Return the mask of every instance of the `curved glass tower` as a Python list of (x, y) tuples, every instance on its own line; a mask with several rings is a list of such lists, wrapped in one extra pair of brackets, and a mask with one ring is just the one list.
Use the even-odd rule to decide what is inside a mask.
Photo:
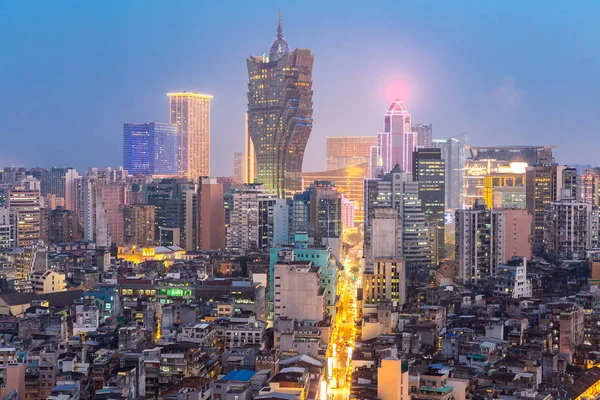
[(302, 189), (302, 165), (305, 148), (312, 129), (312, 73), (314, 58), (310, 49), (297, 49), (291, 52), (282, 32), (281, 15), (280, 13), (277, 35), (270, 49), (269, 56), (250, 56), (247, 60), (249, 78), (248, 89), (248, 131), (254, 146), (257, 164), (257, 182), (264, 184), (265, 188), (275, 190), (280, 198), (290, 198)]

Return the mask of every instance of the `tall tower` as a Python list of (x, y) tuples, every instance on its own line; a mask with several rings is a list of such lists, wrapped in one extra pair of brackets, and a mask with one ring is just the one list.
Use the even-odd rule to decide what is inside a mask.
[(247, 60), (249, 78), (248, 89), (248, 131), (255, 149), (257, 162), (257, 182), (264, 184), (266, 189), (275, 190), (277, 196), (291, 198), (293, 194), (300, 191), (302, 186), (302, 165), (305, 148), (312, 129), (312, 73), (314, 58), (310, 49), (296, 49), (291, 53), (282, 33), (281, 11), (276, 38), (271, 47), (268, 56), (250, 56)]
[[(384, 116), (384, 133), (389, 133), (390, 148), (389, 152), (390, 156), (390, 169), (397, 163), (404, 172), (412, 172), (412, 153), (416, 146), (416, 133), (411, 131), (411, 116), (405, 104), (396, 99), (388, 108)], [(388, 168), (385, 172), (389, 172)]]
[(170, 123), (178, 126), (179, 130), (179, 175), (196, 181), (203, 176), (210, 176), (210, 101), (213, 96), (185, 91), (181, 93), (169, 93), (170, 101)]

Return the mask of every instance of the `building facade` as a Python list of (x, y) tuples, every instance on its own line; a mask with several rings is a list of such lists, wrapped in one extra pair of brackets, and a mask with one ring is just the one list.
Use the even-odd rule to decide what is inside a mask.
[(377, 136), (341, 136), (339, 137), (327, 137), (326, 142), (327, 166), (327, 171), (332, 171), (354, 166), (366, 164), (370, 163), (370, 151), (372, 146), (377, 146)]
[(254, 147), (257, 163), (256, 175), (258, 183), (264, 184), (266, 189), (275, 191), (278, 197), (290, 198), (302, 188), (302, 165), (305, 148), (312, 129), (312, 73), (314, 58), (309, 49), (300, 49), (290, 52), (288, 44), (283, 37), (280, 19), (276, 38), (271, 47), (268, 57), (260, 56), (252, 56), (246, 60), (249, 78), (248, 89), (248, 131)]
[(150, 205), (128, 205), (123, 208), (124, 245), (134, 245), (142, 247), (154, 247), (155, 243), (155, 207)]
[(170, 101), (170, 124), (178, 126), (179, 136), (179, 164), (178, 169), (179, 175), (188, 179), (197, 181), (201, 177), (206, 176), (210, 176), (210, 108), (212, 96), (184, 91), (180, 93), (172, 93), (168, 94)]
[(179, 135), (177, 126), (169, 124), (152, 122), (139, 124), (129, 123), (124, 123), (123, 134), (123, 140), (124, 158), (123, 163), (124, 169), (128, 170), (130, 174), (157, 175), (178, 175)]

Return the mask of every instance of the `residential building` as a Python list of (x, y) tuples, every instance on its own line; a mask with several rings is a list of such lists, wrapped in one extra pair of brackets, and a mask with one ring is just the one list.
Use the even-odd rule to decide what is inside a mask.
[(244, 173), (243, 153), (241, 152), (234, 152), (233, 160), (234, 162), (234, 170), (233, 179), (235, 184), (241, 184), (245, 183), (244, 180)]
[(30, 178), (31, 182), (22, 181), (21, 186), (15, 186), (9, 192), (8, 205), (9, 211), (15, 214), (16, 224), (15, 245), (18, 247), (25, 247), (34, 245), (40, 238), (40, 220), (41, 198), (39, 185), (39, 181), (34, 178)]
[(473, 208), (456, 210), (456, 256), (458, 264), (456, 277), (466, 283), (477, 283), (495, 275), (499, 265), (505, 261), (506, 235), (506, 212), (499, 210), (488, 210), (482, 200), (477, 200)]
[(214, 399), (231, 400), (250, 400), (254, 397), (253, 392), (253, 388), (251, 385), (251, 378), (255, 375), (255, 371), (241, 370), (236, 370), (230, 372), (221, 378), (211, 383), (212, 397)]
[(179, 175), (190, 180), (196, 181), (201, 177), (210, 176), (210, 103), (212, 96), (184, 91), (179, 93), (169, 93), (170, 103), (170, 123), (177, 126), (179, 131)]
[(33, 288), (34, 292), (38, 294), (45, 294), (49, 293), (62, 292), (67, 289), (66, 278), (65, 274), (58, 273), (52, 270), (45, 270), (47, 271), (36, 272), (30, 273), (30, 278)]
[(178, 171), (178, 159), (179, 135), (177, 126), (169, 124), (152, 122), (139, 124), (129, 123), (124, 123), (123, 134), (123, 152), (124, 156), (123, 163), (124, 168), (130, 173), (134, 175), (138, 174), (149, 175), (177, 175)]
[(414, 131), (416, 134), (416, 147), (421, 148), (429, 148), (433, 147), (433, 141), (432, 124), (416, 124), (414, 127)]
[(197, 220), (198, 226), (197, 231), (198, 247), (202, 250), (221, 250), (225, 249), (226, 243), (225, 220), (225, 216), (223, 184), (219, 183), (213, 178), (201, 178), (198, 187), (198, 215)]
[(527, 258), (523, 257), (514, 257), (505, 264), (502, 264), (498, 267), (494, 289), (494, 296), (498, 297), (519, 298), (528, 298), (532, 297), (532, 280), (527, 278)]
[(587, 257), (586, 252), (598, 246), (598, 209), (590, 203), (583, 203), (569, 198), (565, 195), (563, 200), (551, 202), (545, 211), (544, 216), (544, 227), (543, 231), (544, 243), (549, 253), (557, 258), (566, 260), (575, 259), (584, 259)]
[(66, 243), (70, 243), (78, 241), (83, 237), (83, 233), (76, 212), (71, 210), (68, 210), (62, 207), (59, 207), (54, 210), (50, 211), (48, 215), (48, 242), (51, 244)]
[(389, 357), (381, 360), (381, 364), (377, 369), (377, 397), (383, 400), (408, 400), (412, 397), (409, 396), (409, 375), (407, 370), (402, 367), (402, 360), (394, 357)]
[(578, 197), (579, 201), (592, 204), (597, 207), (600, 206), (600, 174), (595, 170), (589, 169), (583, 174), (579, 177), (579, 192)]
[(312, 72), (314, 57), (309, 49), (298, 49), (290, 52), (287, 41), (283, 38), (281, 19), (280, 17), (276, 38), (272, 45), (268, 56), (250, 56), (247, 61), (249, 79), (248, 88), (248, 131), (254, 146), (257, 163), (256, 178), (269, 190), (273, 190), (278, 198), (290, 198), (302, 188), (302, 164), (305, 148), (312, 129)]
[(274, 317), (275, 321), (282, 317), (293, 319), (300, 321), (308, 320), (313, 321), (322, 321), (325, 316), (325, 308), (324, 289), (321, 285), (320, 268), (313, 265), (311, 261), (280, 261), (275, 264), (274, 289)]
[(153, 247), (155, 243), (155, 207), (151, 205), (126, 205), (123, 209), (123, 224), (124, 232), (123, 234), (124, 240), (123, 240), (126, 245), (134, 245), (142, 247)]
[(507, 262), (514, 257), (523, 257), (527, 259), (532, 259), (532, 236), (531, 229), (533, 216), (524, 209), (506, 209), (502, 211), (505, 216), (505, 238), (504, 242), (505, 246), (504, 262)]

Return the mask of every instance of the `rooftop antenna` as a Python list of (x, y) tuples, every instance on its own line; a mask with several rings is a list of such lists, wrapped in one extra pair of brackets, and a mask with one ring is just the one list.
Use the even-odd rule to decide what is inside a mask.
[(277, 38), (283, 38), (282, 29), (282, 11), (280, 7), (278, 10), (278, 25), (277, 34)]

